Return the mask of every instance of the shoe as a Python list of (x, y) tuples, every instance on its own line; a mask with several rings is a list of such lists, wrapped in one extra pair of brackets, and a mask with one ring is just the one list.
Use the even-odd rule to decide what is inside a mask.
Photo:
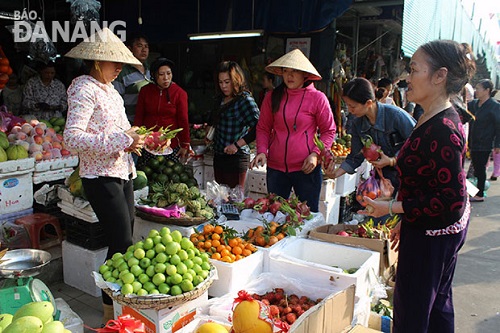
[(496, 181), (497, 179), (497, 177), (493, 176), (491, 176), (490, 179), (492, 181)]
[(470, 202), (484, 202), (484, 198), (482, 197), (474, 196), (475, 197), (471, 197), (470, 200), (469, 198)]

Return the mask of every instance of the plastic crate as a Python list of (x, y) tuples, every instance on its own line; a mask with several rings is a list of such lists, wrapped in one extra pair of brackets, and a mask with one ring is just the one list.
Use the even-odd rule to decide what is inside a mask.
[(93, 250), (99, 249), (107, 246), (107, 239), (103, 228), (101, 222), (90, 223), (86, 221), (64, 214), (65, 216), (66, 239), (70, 242), (86, 249)]

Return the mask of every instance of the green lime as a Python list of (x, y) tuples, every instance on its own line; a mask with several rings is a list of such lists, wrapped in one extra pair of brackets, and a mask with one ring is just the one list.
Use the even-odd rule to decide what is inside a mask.
[(134, 274), (130, 273), (125, 273), (121, 278), (121, 279), (124, 283), (125, 284), (132, 284), (134, 282), (135, 278)]
[(196, 286), (204, 281), (204, 278), (202, 276), (198, 275), (197, 275), (193, 277), (193, 285)]
[(147, 282), (143, 284), (143, 288), (150, 293), (150, 291), (156, 288), (156, 286), (150, 281)]
[(181, 274), (177, 273), (173, 275), (171, 275), (171, 283), (174, 285), (176, 285), (182, 282), (183, 278)]
[(141, 268), (145, 269), (150, 266), (151, 262), (151, 259), (147, 257), (144, 257), (146, 258), (141, 259), (139, 265)]
[(171, 232), (169, 228), (167, 227), (162, 227), (160, 230), (160, 235), (163, 236), (167, 234), (170, 234)]
[(137, 293), (138, 296), (146, 296), (148, 295), (148, 291), (147, 291), (144, 289), (140, 289)]
[(171, 234), (172, 237), (174, 242), (180, 243), (183, 237), (180, 231), (178, 230), (174, 230)]
[(180, 284), (180, 286), (183, 292), (188, 292), (194, 289), (194, 287), (192, 281), (185, 279)]
[(166, 278), (164, 274), (162, 273), (156, 273), (152, 278), (152, 282), (157, 286), (165, 282)]
[(183, 293), (181, 287), (177, 285), (173, 285), (170, 289), (170, 295), (175, 296), (179, 295)]
[(147, 274), (143, 273), (139, 275), (138, 280), (141, 284), (143, 284), (149, 281), (150, 281), (150, 277)]
[(121, 292), (123, 295), (127, 295), (133, 293), (134, 289), (133, 291), (133, 286), (131, 284), (125, 283), (121, 288)]
[(201, 265), (202, 269), (206, 271), (209, 271), (211, 268), (210, 264), (209, 263), (209, 262), (204, 261)]
[(158, 287), (159, 292), (162, 294), (169, 294), (170, 290), (170, 289), (169, 285), (165, 283), (161, 283)]
[(182, 261), (178, 254), (173, 254), (175, 255), (172, 255), (170, 259), (170, 263), (173, 265), (177, 265), (178, 264)]
[(142, 283), (141, 283), (138, 281), (134, 281), (132, 284), (133, 288), (133, 292), (137, 294), (142, 288)]

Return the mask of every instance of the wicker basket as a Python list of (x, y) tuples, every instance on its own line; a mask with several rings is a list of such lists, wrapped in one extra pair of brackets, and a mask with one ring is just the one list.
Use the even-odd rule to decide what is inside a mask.
[(199, 297), (211, 286), (215, 278), (216, 273), (216, 269), (213, 265), (209, 275), (201, 284), (200, 284), (191, 291), (175, 296), (161, 296), (157, 295), (141, 296), (126, 296), (114, 293), (111, 289), (103, 289), (103, 291), (115, 301), (120, 304), (126, 306), (136, 309), (149, 309), (160, 310), (169, 307), (176, 306)]
[(154, 222), (168, 225), (187, 226), (193, 226), (202, 224), (208, 221), (205, 217), (200, 217), (170, 218), (159, 216), (153, 215), (140, 210), (136, 208), (136, 215), (146, 220)]

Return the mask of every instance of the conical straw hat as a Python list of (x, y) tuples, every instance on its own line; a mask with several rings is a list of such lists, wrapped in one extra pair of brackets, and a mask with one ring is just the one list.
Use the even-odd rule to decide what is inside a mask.
[(290, 68), (303, 71), (309, 74), (308, 80), (321, 80), (322, 78), (316, 69), (305, 55), (298, 49), (294, 49), (268, 65), (265, 69), (272, 74), (281, 75), (283, 74), (282, 68)]
[(92, 35), (70, 50), (65, 56), (73, 58), (88, 60), (106, 61), (117, 62), (136, 65), (141, 65), (141, 63), (115, 34), (109, 28), (105, 28)]

